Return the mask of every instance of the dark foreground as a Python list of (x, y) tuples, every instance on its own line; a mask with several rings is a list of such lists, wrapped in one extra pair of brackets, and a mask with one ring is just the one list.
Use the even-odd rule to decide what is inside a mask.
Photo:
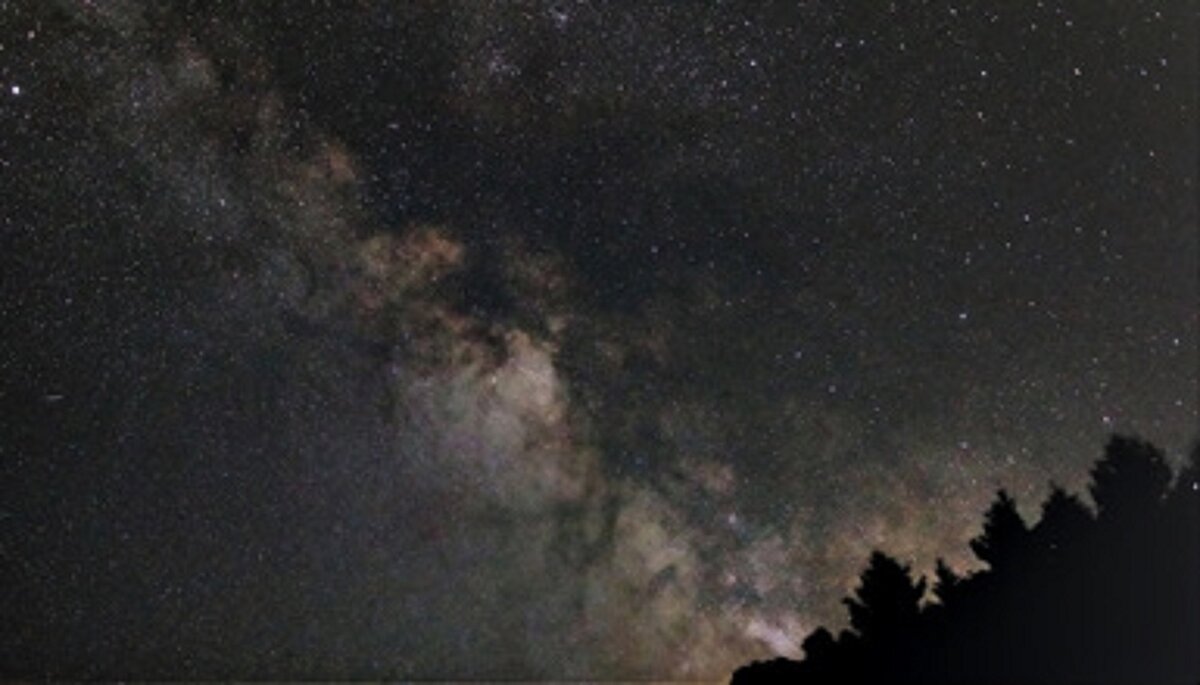
[(1114, 437), (1093, 469), (1089, 490), (1095, 510), (1057, 487), (1043, 504), (1041, 520), (1029, 528), (1003, 491), (986, 514), (982, 534), (971, 542), (971, 549), (989, 568), (962, 578), (940, 563), (931, 588), (934, 601), (923, 603), (927, 579), (913, 580), (908, 568), (879, 551), (872, 555), (853, 597), (845, 598), (851, 627), (836, 636), (821, 627), (805, 638), (803, 661), (780, 659), (747, 665), (734, 672), (732, 684), (856, 682), (987, 683), (1198, 683), (1200, 674), (1200, 445), (1192, 451), (1189, 464), (1174, 478), (1159, 449), (1140, 440)]

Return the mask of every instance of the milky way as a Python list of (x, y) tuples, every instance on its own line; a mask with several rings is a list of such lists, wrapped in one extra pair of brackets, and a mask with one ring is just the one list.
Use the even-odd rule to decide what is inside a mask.
[(172, 3), (0, 0), (0, 398), (0, 601), (5, 609), (0, 672), (71, 677), (721, 679), (746, 659), (788, 653), (818, 624), (843, 625), (840, 599), (874, 547), (927, 571), (939, 556), (965, 567), (983, 508), (1000, 486), (1014, 493), (1030, 518), (1052, 480), (1078, 491), (1110, 431), (1136, 432), (1181, 455), (1198, 425), (1197, 14), (1189, 2), (893, 3), (626, 3), (529, 1)]

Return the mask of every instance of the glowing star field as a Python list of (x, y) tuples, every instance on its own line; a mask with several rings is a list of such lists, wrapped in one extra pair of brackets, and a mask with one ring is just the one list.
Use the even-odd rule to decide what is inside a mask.
[(876, 547), (927, 573), (938, 556), (963, 569), (985, 505), (1004, 486), (1032, 518), (1052, 480), (1077, 491), (1111, 431), (1138, 432), (1181, 459), (1198, 430), (1197, 16), (1190, 2), (713, 3), (453, 0), (426, 2), (0, 0), (0, 522), (0, 671), (68, 679), (722, 679), (747, 659), (794, 654), (811, 628), (846, 623), (840, 600)]

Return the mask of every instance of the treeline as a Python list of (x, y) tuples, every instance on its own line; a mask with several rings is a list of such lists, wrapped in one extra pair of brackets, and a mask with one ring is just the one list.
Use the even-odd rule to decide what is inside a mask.
[(1200, 444), (1191, 452), (1189, 464), (1174, 478), (1161, 450), (1138, 439), (1114, 436), (1091, 472), (1090, 493), (1095, 509), (1056, 486), (1042, 505), (1041, 519), (1032, 528), (1022, 519), (1012, 498), (1002, 490), (986, 512), (982, 532), (969, 546), (987, 568), (961, 577), (939, 560), (934, 579), (914, 579), (908, 567), (880, 552), (873, 553), (852, 596), (845, 599), (851, 626), (836, 636), (821, 627), (803, 641), (804, 661), (780, 659), (746, 665), (733, 674), (733, 684), (852, 682), (989, 683), (1200, 683)]

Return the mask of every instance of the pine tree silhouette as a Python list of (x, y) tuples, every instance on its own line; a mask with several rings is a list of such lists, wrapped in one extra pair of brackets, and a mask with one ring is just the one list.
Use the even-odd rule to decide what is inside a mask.
[(963, 585), (964, 579), (958, 575), (947, 565), (943, 559), (939, 558), (936, 563), (935, 572), (935, 582), (932, 589), (935, 597), (943, 605), (954, 603), (960, 595)]
[(1171, 481), (1171, 472), (1162, 451), (1150, 444), (1131, 437), (1114, 436), (1107, 445), (1105, 457), (1097, 462), (1091, 473), (1092, 481), (1090, 492), (1098, 510), (1098, 518), (1102, 521), (1118, 521), (1146, 515), (1162, 503)]
[(1017, 510), (1016, 502), (1002, 489), (997, 492), (997, 498), (986, 513), (982, 535), (970, 540), (970, 547), (977, 557), (986, 563), (994, 570), (998, 571), (1019, 560), (1028, 543), (1029, 529)]
[(1094, 520), (1091, 513), (1078, 497), (1065, 491), (1059, 485), (1052, 483), (1050, 494), (1042, 506), (1042, 517), (1033, 530), (1034, 542), (1041, 554), (1057, 558), (1075, 542), (1080, 540), (1086, 533)]
[(870, 557), (867, 568), (862, 572), (860, 584), (855, 590), (855, 596), (843, 600), (849, 611), (851, 625), (862, 637), (875, 640), (893, 638), (898, 632), (912, 623), (919, 611), (919, 603), (925, 592), (925, 580), (914, 581), (911, 576), (910, 569), (882, 552), (874, 551)]

